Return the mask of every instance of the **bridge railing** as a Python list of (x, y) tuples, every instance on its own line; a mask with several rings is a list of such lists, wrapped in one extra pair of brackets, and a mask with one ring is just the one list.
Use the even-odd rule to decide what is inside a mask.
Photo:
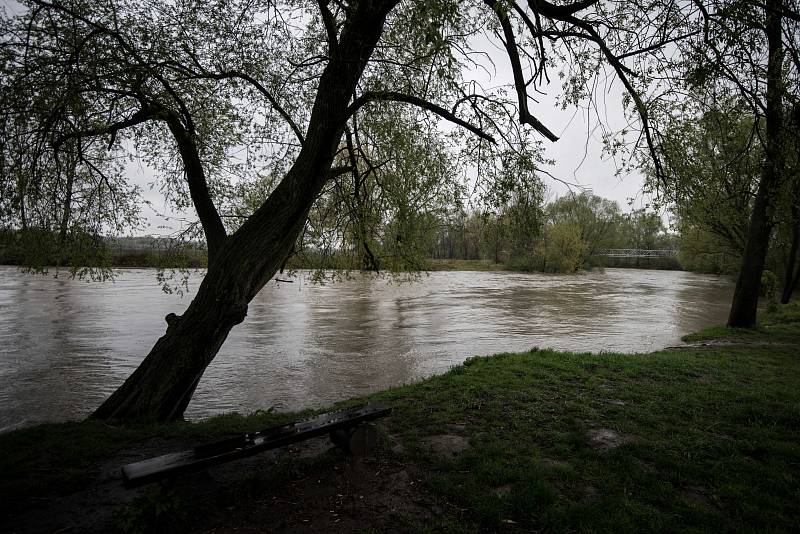
[(671, 249), (608, 249), (598, 253), (602, 256), (613, 257), (636, 258), (664, 258), (677, 256), (679, 250)]

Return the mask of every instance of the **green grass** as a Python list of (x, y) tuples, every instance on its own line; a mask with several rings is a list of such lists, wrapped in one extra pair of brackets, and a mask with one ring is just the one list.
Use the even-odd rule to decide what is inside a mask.
[(764, 313), (760, 323), (756, 328), (734, 328), (726, 326), (712, 326), (682, 337), (683, 341), (689, 343), (716, 341), (732, 344), (741, 343), (798, 343), (796, 325), (800, 317), (800, 302), (795, 301), (785, 305), (778, 306), (774, 311)]
[[(689, 340), (722, 339), (726, 343), (641, 354), (575, 354), (547, 350), (473, 358), (449, 372), (423, 382), (348, 401), (343, 406), (369, 401), (389, 401), (395, 412), (382, 428), (405, 445), (399, 459), (424, 474), (425, 494), (446, 512), (435, 524), (408, 523), (421, 531), (638, 531), (793, 531), (800, 523), (800, 305), (793, 304), (765, 317), (758, 330), (707, 329)], [(87, 484), (85, 467), (132, 443), (153, 437), (210, 439), (234, 432), (257, 429), (294, 418), (299, 414), (260, 414), (251, 417), (223, 416), (202, 423), (115, 428), (96, 423), (47, 425), (0, 435), (0, 500), (13, 503), (54, 483), (65, 492)], [(424, 438), (439, 434), (456, 434), (467, 438), (470, 447), (449, 460), (431, 453)], [(616, 432), (623, 440), (616, 448), (601, 451), (593, 446), (589, 433), (601, 429)]]
[[(787, 351), (724, 348), (664, 352), (643, 356), (568, 354), (545, 351), (528, 354), (509, 354), (475, 360), (422, 385), (384, 395), (401, 412), (399, 430), (413, 442), (423, 435), (440, 433), (454, 422), (465, 422), (462, 433), (469, 437), (471, 448), (454, 462), (436, 462), (422, 446), (411, 457), (426, 466), (434, 493), (468, 511), (475, 528), (498, 529), (506, 518), (531, 530), (674, 530), (695, 527), (701, 530), (776, 528), (790, 529), (797, 524), (800, 475), (800, 366), (796, 356)], [(587, 432), (594, 428), (612, 429), (629, 441), (615, 450), (601, 452), (590, 447)], [(493, 489), (506, 487), (506, 497), (493, 496)]]

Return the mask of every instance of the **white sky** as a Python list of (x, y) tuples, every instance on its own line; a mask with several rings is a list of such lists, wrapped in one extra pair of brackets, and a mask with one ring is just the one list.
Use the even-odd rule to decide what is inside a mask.
[[(545, 147), (548, 158), (556, 160), (551, 173), (557, 178), (587, 187), (595, 194), (618, 202), (623, 211), (642, 208), (650, 203), (650, 199), (642, 193), (643, 177), (638, 171), (618, 173), (618, 168), (622, 167), (624, 155), (614, 157), (603, 153), (602, 131), (593, 110), (588, 118), (586, 110), (569, 109), (564, 111), (546, 106), (535, 106), (530, 110), (559, 136), (560, 140)], [(613, 92), (606, 94), (606, 103), (599, 103), (597, 113), (604, 113), (603, 124), (612, 131), (619, 131), (628, 123), (624, 118), (622, 104), (622, 92), (618, 90), (619, 84), (615, 84), (612, 88)], [(551, 188), (560, 195), (566, 191), (566, 187), (557, 183)]]
[[(539, 104), (531, 102), (530, 111), (560, 138), (556, 143), (544, 141), (545, 157), (555, 160), (555, 165), (546, 168), (555, 178), (584, 187), (597, 195), (616, 201), (624, 212), (630, 211), (629, 201), (633, 199), (632, 208), (643, 208), (650, 200), (641, 194), (643, 179), (639, 173), (617, 175), (618, 162), (602, 152), (601, 131), (597, 126), (596, 119), (587, 118), (587, 111), (570, 108), (565, 110), (555, 107), (554, 98), (542, 98)], [(148, 183), (153, 181), (152, 171), (132, 163), (128, 168), (132, 180), (141, 186), (144, 198), (152, 203), (152, 208), (144, 205), (142, 213), (148, 220), (148, 227), (142, 231), (146, 234), (167, 234), (182, 228), (181, 219), (194, 219), (193, 213), (175, 213), (166, 205), (162, 196), (157, 190), (150, 190)], [(616, 92), (608, 96), (609, 117), (621, 117), (621, 93)], [(544, 181), (553, 196), (559, 196), (569, 191), (565, 185), (548, 177), (544, 177)], [(623, 121), (619, 120), (610, 124), (614, 128), (623, 127)], [(168, 214), (169, 220), (159, 215)]]
[[(589, 118), (586, 111), (569, 108), (563, 111), (556, 103), (555, 96), (560, 92), (560, 81), (555, 78), (549, 87), (542, 88), (548, 96), (536, 95), (537, 102), (529, 100), (530, 112), (561, 138), (556, 143), (544, 142), (546, 158), (555, 160), (555, 165), (547, 169), (552, 175), (561, 180), (587, 188), (595, 194), (618, 202), (623, 211), (628, 211), (629, 200), (634, 199), (632, 208), (641, 208), (649, 201), (641, 195), (642, 177), (637, 173), (617, 176), (618, 163), (602, 153), (601, 133), (596, 116)], [(153, 205), (142, 207), (142, 215), (147, 219), (147, 226), (136, 234), (166, 234), (181, 229), (187, 219), (195, 219), (194, 213), (175, 213), (166, 205), (162, 196), (157, 190), (151, 190), (149, 185), (153, 180), (153, 172), (139, 164), (129, 164), (128, 169), (132, 182), (141, 186), (143, 197)], [(598, 100), (599, 113), (605, 126), (617, 131), (625, 125), (621, 103), (622, 93), (618, 84), (613, 84)], [(486, 85), (497, 85), (510, 82), (512, 78), (505, 51), (497, 46), (487, 42), (481, 47), (489, 53), (497, 69), (491, 80), (485, 78), (480, 82)], [(545, 181), (553, 196), (564, 194), (568, 189), (563, 184), (546, 177)], [(3, 0), (2, 4), (10, 14), (19, 12), (19, 5), (11, 0)]]
[[(556, 100), (561, 91), (561, 80), (553, 74), (557, 69), (550, 68), (551, 84), (538, 88), (545, 96), (529, 90), (529, 111), (560, 139), (554, 143), (544, 139), (545, 158), (555, 160), (555, 166), (545, 169), (559, 180), (581, 186), (588, 189), (595, 194), (618, 202), (623, 211), (629, 211), (628, 202), (633, 199), (632, 208), (641, 208), (648, 202), (641, 195), (643, 177), (638, 173), (617, 175), (617, 169), (621, 167), (622, 160), (614, 161), (609, 154), (603, 154), (603, 145), (601, 139), (603, 132), (616, 132), (627, 126), (622, 104), (623, 87), (613, 75), (603, 76), (598, 82), (598, 90), (593, 103), (595, 108), (588, 111), (570, 106), (563, 110)], [(488, 53), (495, 69), (490, 80), (484, 75), (481, 80), (478, 73), (473, 74), (484, 85), (512, 84), (513, 80), (509, 59), (499, 40), (481, 38), (480, 48)], [(561, 195), (569, 191), (566, 186), (545, 176), (544, 181), (555, 195)]]
[[(555, 160), (555, 165), (546, 168), (558, 181), (545, 176), (544, 181), (552, 198), (567, 193), (569, 189), (563, 182), (577, 185), (590, 191), (594, 194), (617, 202), (624, 212), (645, 207), (651, 200), (642, 194), (643, 177), (638, 172), (618, 174), (622, 161), (603, 153), (602, 134), (604, 130), (618, 131), (628, 124), (623, 113), (621, 85), (609, 77), (606, 89), (596, 96), (595, 109), (588, 111), (570, 106), (562, 110), (555, 100), (561, 89), (560, 80), (554, 79), (550, 86), (541, 88), (548, 95), (535, 95), (536, 101), (529, 99), (530, 112), (559, 137), (559, 141), (552, 143), (544, 138), (545, 158)], [(153, 203), (153, 209), (144, 206), (143, 214), (148, 220), (147, 234), (165, 234), (181, 229), (186, 220), (195, 220), (194, 213), (173, 213), (158, 192), (149, 190), (147, 183), (152, 181), (152, 174), (138, 166), (132, 165), (129, 170), (142, 188), (145, 198)], [(485, 87), (510, 83), (513, 78), (505, 51), (486, 43), (483, 48), (489, 52), (496, 69), (490, 80), (486, 75), (476, 76)], [(160, 215), (169, 214), (169, 221)]]

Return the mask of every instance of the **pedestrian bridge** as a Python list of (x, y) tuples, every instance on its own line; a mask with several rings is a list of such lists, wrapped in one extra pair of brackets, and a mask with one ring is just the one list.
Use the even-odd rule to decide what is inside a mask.
[(678, 251), (674, 249), (608, 249), (600, 252), (598, 255), (610, 257), (629, 258), (665, 258), (677, 256)]

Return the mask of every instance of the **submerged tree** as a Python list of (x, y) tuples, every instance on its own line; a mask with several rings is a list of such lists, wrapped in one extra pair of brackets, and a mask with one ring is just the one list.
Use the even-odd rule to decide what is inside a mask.
[[(88, 229), (95, 235), (115, 228), (107, 216), (136, 205), (136, 191), (125, 182), (121, 161), (133, 151), (160, 172), (159, 187), (176, 208), (194, 207), (208, 248), (208, 271), (184, 314), (167, 316), (168, 329), (125, 383), (94, 414), (95, 419), (180, 419), (204, 371), (232, 329), (245, 318), (250, 300), (279, 270), (301, 238), (322, 239), (313, 227), (331, 215), (342, 219), (328, 239), (353, 243), (363, 254), (363, 266), (380, 269), (392, 257), (416, 254), (408, 245), (425, 213), (453, 203), (465, 186), (499, 202), (538, 179), (539, 147), (533, 136), (558, 139), (533, 113), (529, 93), (545, 86), (553, 69), (561, 72), (567, 103), (592, 97), (595, 76), (609, 69), (622, 81), (642, 120), (642, 138), (653, 144), (646, 107), (635, 86), (646, 82), (646, 65), (664, 44), (674, 41), (670, 23), (676, 16), (672, 2), (635, 3), (582, 0), (573, 3), (486, 1), (323, 0), (180, 2), (102, 0), (28, 1), (20, 15), (2, 18), (0, 121), (4, 131), (2, 189), (13, 193), (2, 211), (7, 228)], [(498, 42), (514, 77), (512, 87), (486, 88), (466, 75), (492, 65), (478, 43)], [(85, 195), (73, 195), (77, 176), (91, 191)], [(41, 221), (30, 216), (32, 211), (49, 215)]]

